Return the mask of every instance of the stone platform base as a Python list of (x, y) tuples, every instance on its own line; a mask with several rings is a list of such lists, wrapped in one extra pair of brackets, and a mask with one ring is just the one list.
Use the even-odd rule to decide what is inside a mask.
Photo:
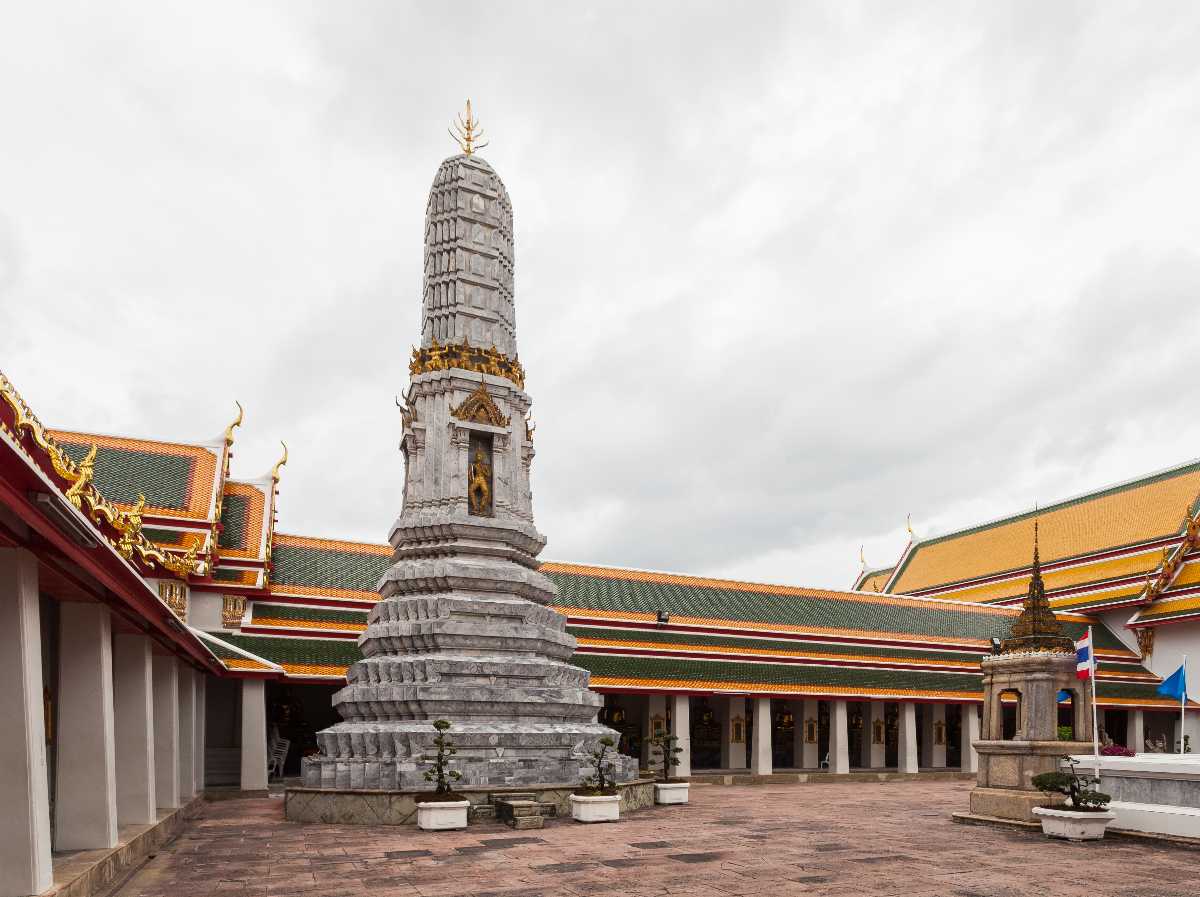
[(970, 793), (970, 810), (973, 815), (1011, 820), (1036, 824), (1040, 827), (1040, 823), (1032, 811), (1034, 807), (1061, 804), (1066, 801), (1060, 796), (1051, 796), (1039, 791), (999, 788), (977, 787)]
[[(285, 791), (285, 818), (294, 822), (334, 824), (390, 825), (416, 824), (416, 803), (430, 792), (426, 791), (340, 790), (295, 787)], [(535, 802), (554, 805), (559, 816), (570, 816), (569, 794), (578, 786), (574, 784), (555, 784), (509, 788), (465, 788), (456, 791), (472, 803), (471, 816), (477, 807), (491, 806), (495, 797), (506, 794), (533, 794)], [(624, 813), (654, 806), (653, 779), (640, 779), (617, 785), (621, 797), (620, 810)]]
[(952, 769), (923, 771), (918, 773), (903, 773), (879, 770), (853, 770), (848, 773), (831, 773), (822, 771), (776, 772), (768, 775), (743, 772), (702, 770), (693, 773), (688, 779), (691, 784), (721, 785), (728, 786), (788, 784), (834, 784), (852, 782), (937, 781), (976, 781), (976, 774)]
[(41, 897), (88, 897), (106, 890), (120, 877), (128, 878), (143, 862), (163, 844), (173, 839), (190, 819), (196, 816), (204, 800), (203, 796), (198, 796), (182, 807), (174, 810), (160, 809), (158, 821), (150, 825), (124, 825), (119, 828), (119, 844), (113, 848), (56, 853), (53, 857), (53, 887), (41, 893)]
[[(1189, 850), (1200, 851), (1200, 839), (1166, 834), (1146, 832), (1119, 828), (1110, 825), (1105, 832), (1105, 839), (1121, 839), (1130, 841), (1153, 842)], [(960, 824), (985, 826), (1003, 829), (1025, 831), (1042, 836), (1040, 822), (1028, 822), (960, 812), (951, 814), (953, 822)]]

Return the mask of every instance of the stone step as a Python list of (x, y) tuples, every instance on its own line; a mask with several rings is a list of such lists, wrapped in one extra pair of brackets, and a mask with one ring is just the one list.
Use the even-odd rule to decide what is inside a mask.
[(536, 796), (533, 792), (528, 793), (513, 792), (509, 793), (495, 794), (490, 795), (489, 799), (493, 803), (517, 801), (534, 801)]
[(506, 824), (516, 830), (526, 830), (539, 829), (543, 828), (544, 818), (540, 815), (531, 815), (516, 817), (506, 820)]

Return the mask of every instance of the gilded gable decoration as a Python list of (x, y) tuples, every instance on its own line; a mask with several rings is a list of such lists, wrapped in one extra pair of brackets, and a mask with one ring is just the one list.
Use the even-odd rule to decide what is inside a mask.
[(460, 420), (491, 425), (496, 427), (507, 428), (509, 424), (509, 417), (503, 415), (494, 401), (487, 392), (485, 384), (481, 382), (477, 389), (465, 400), (458, 407), (451, 409), (451, 415)]
[(1143, 660), (1148, 659), (1152, 656), (1154, 648), (1155, 633), (1155, 629), (1151, 627), (1141, 627), (1134, 630), (1139, 650)]
[(161, 550), (142, 533), (141, 506), (126, 513), (102, 496), (93, 481), (96, 447), (92, 448), (77, 464), (43, 425), (7, 378), (0, 372), (0, 399), (9, 406), (14, 416), (13, 428), (15, 437), (28, 435), (48, 460), (54, 473), (68, 484), (63, 493), (69, 502), (98, 526), (109, 525), (117, 532), (117, 539), (105, 533), (105, 540), (127, 560), (135, 560), (151, 567), (157, 566), (183, 577), (200, 569), (194, 549), (181, 556)]
[(222, 624), (224, 628), (231, 629), (240, 628), (241, 622), (245, 612), (246, 600), (244, 596), (232, 595), (224, 595), (222, 605)]
[(171, 580), (160, 580), (158, 584), (159, 596), (177, 618), (181, 620), (186, 620), (187, 610), (187, 587), (183, 582)]

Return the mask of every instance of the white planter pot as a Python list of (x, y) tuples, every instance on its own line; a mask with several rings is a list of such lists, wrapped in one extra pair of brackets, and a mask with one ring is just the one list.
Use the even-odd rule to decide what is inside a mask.
[(673, 782), (669, 783), (654, 783), (655, 803), (660, 805), (675, 804), (687, 804), (689, 799), (689, 782)]
[(569, 798), (573, 820), (586, 823), (615, 821), (619, 820), (619, 795), (581, 796), (571, 794)]
[(429, 831), (450, 830), (459, 830), (467, 828), (469, 801), (460, 801), (422, 802), (417, 803), (418, 825), (420, 829)]
[(1077, 841), (1102, 839), (1107, 825), (1115, 818), (1115, 814), (1109, 811), (1099, 812), (1084, 812), (1062, 808), (1051, 808), (1035, 807), (1032, 812), (1040, 818), (1043, 831), (1047, 836)]

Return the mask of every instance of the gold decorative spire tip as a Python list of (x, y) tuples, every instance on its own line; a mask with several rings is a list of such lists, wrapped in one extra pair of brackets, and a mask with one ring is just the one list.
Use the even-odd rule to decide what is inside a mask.
[(452, 129), (447, 131), (465, 155), (471, 156), (475, 150), (488, 146), (488, 141), (479, 142), (484, 133), (479, 121), (473, 117), (471, 101), (467, 98), (465, 114), (460, 113)]

